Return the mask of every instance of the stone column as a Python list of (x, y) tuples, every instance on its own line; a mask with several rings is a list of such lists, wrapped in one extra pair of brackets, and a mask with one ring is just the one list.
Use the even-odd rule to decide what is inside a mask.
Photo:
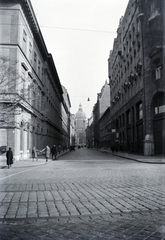
[(144, 155), (147, 156), (153, 156), (154, 154), (154, 142), (153, 135), (151, 134), (147, 134), (145, 137), (144, 142), (143, 140), (144, 146)]

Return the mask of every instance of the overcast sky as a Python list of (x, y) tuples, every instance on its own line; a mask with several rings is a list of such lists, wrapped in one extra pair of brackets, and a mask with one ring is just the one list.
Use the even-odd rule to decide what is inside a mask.
[[(36, 15), (48, 52), (52, 54), (54, 60), (61, 84), (67, 89), (71, 103), (71, 113), (75, 114), (78, 110), (80, 102), (88, 119), (91, 116), (93, 107), (97, 100), (97, 93), (99, 93), (106, 80), (108, 81), (108, 59), (110, 50), (113, 48), (113, 43), (119, 23), (120, 16), (123, 16), (129, 0), (31, 0), (32, 5)], [(89, 96), (90, 101), (87, 100)]]

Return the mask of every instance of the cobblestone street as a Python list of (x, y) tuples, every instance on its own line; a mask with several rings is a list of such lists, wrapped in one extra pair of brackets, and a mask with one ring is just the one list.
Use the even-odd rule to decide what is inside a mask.
[(0, 182), (0, 239), (88, 239), (165, 239), (165, 190), (164, 186), (165, 180), (165, 165), (140, 163), (99, 152), (83, 149), (66, 154), (60, 157), (59, 161), (50, 161), (47, 163), (42, 159), (33, 163), (29, 159), (29, 166), (27, 161), (16, 162), (11, 169), (1, 169)]
[(165, 239), (165, 222), (163, 212), (159, 211), (147, 211), (149, 212), (137, 213), (113, 214), (96, 215), (76, 217), (66, 217), (42, 219), (33, 219), (13, 221), (4, 221), (0, 226), (0, 236), (2, 240), (15, 239), (41, 239), (45, 240), (50, 239), (64, 240), (73, 239), (101, 239), (105, 240), (112, 239), (134, 239), (138, 240), (147, 239), (161, 239), (161, 240)]

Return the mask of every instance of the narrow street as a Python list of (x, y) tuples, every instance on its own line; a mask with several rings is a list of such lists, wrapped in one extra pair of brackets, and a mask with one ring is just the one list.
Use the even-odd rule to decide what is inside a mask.
[(15, 163), (11, 169), (4, 168), (0, 169), (0, 239), (4, 240), (11, 239), (90, 239), (165, 239), (165, 165), (141, 163), (93, 150), (82, 148), (68, 153), (62, 156), (56, 161), (49, 160), (47, 164), (42, 157), (37, 163), (30, 160)]

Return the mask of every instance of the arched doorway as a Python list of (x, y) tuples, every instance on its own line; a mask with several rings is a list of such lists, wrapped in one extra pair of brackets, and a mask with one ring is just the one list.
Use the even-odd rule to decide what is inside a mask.
[(163, 92), (159, 92), (158, 94), (157, 92), (153, 98), (152, 104), (153, 108), (153, 125), (154, 141), (155, 155), (160, 155), (165, 154), (165, 93)]

